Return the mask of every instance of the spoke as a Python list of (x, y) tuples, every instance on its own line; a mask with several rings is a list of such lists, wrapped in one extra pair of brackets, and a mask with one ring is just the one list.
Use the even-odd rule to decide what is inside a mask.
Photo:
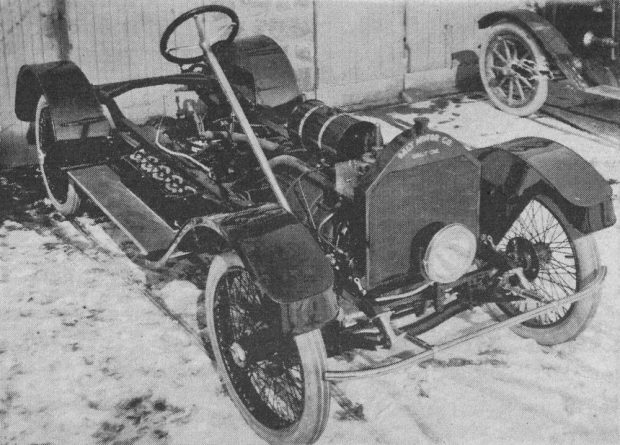
[(502, 88), (502, 87), (508, 79), (508, 77), (504, 77), (501, 81), (497, 86), (497, 88)]
[(506, 61), (510, 60), (512, 58), (511, 55), (508, 45), (507, 41), (508, 40), (504, 39), (502, 40), (505, 52), (506, 57)]
[(513, 101), (514, 87), (513, 79), (510, 79), (508, 95), (508, 104), (509, 106), (512, 105)]
[(539, 223), (543, 216), (540, 204), (534, 201), (529, 206), (529, 212), (527, 215), (529, 224), (527, 225), (530, 229), (534, 231), (531, 241), (542, 241), (543, 239), (541, 232), (539, 230)]
[(524, 77), (520, 74), (517, 74), (516, 77), (517, 81), (521, 84), (527, 88), (531, 91), (534, 89), (531, 83)]
[(517, 90), (520, 96), (522, 101), (525, 99), (525, 94), (522, 87), (520, 82), (519, 82), (518, 78), (515, 77), (514, 80), (517, 87)]
[(555, 269), (559, 269), (567, 273), (572, 275), (576, 275), (576, 267), (570, 264), (565, 264), (561, 263), (552, 257), (547, 265), (547, 266)]
[(521, 82), (522, 82), (526, 85), (525, 86), (532, 90), (534, 89), (534, 85), (525, 77), (520, 74), (517, 74), (517, 76)]
[[(520, 219), (519, 218), (518, 222), (520, 229), (521, 227), (520, 235), (526, 235), (525, 238), (532, 240), (536, 240), (537, 236), (535, 233), (531, 232), (531, 226), (530, 226), (526, 224)], [(524, 218), (528, 216), (524, 212), (522, 215)]]
[(508, 60), (495, 48), (492, 51), (492, 53), (498, 57), (503, 62), (507, 65), (508, 64)]
[[(554, 237), (558, 228), (562, 229), (561, 228), (558, 223), (554, 221), (550, 224), (545, 224), (546, 227), (543, 230), (541, 234), (542, 236), (542, 241), (546, 241), (547, 239), (547, 235), (552, 229), (554, 232)], [(546, 218), (549, 219), (549, 218), (550, 217)]]
[[(560, 283), (560, 282), (553, 279), (550, 274), (541, 273), (539, 276), (540, 280), (546, 281), (562, 288), (566, 290), (569, 294), (574, 292), (574, 288), (573, 288), (567, 283), (562, 279), (563, 283)], [(543, 275), (547, 275), (545, 277), (541, 276)]]

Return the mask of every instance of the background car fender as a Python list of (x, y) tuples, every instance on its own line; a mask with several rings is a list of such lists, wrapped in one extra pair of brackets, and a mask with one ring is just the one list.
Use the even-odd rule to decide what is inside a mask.
[(515, 9), (517, 10), (498, 11), (488, 14), (481, 18), (478, 22), (479, 29), (484, 29), (492, 26), (501, 21), (509, 21), (517, 24), (532, 34), (532, 35), (545, 51), (549, 61), (557, 66), (572, 84), (579, 89), (583, 89), (589, 87), (586, 81), (579, 72), (579, 60), (573, 53), (567, 40), (549, 21), (532, 11), (524, 9)]
[(473, 151), (482, 163), (481, 207), (481, 232), (491, 235), (498, 240), (508, 228), (516, 213), (520, 212), (532, 196), (544, 189), (551, 192), (557, 199), (559, 205), (563, 206), (570, 221), (583, 235), (612, 226), (615, 222), (612, 200), (612, 189), (605, 179), (586, 161), (572, 150), (556, 142), (546, 139), (534, 137), (517, 139), (498, 145)]
[[(333, 291), (334, 278), (331, 265), (306, 227), (299, 223), (294, 216), (277, 205), (269, 204), (255, 208), (205, 218), (205, 226), (218, 233), (242, 260), (245, 267), (252, 273), (262, 291), (281, 306), (283, 331), (298, 334), (318, 328), (335, 317), (338, 311), (337, 299)], [(219, 254), (223, 258), (231, 253)]]
[(57, 140), (64, 141), (88, 138), (105, 137), (109, 135), (111, 126), (104, 114), (101, 106), (96, 97), (92, 86), (80, 68), (71, 61), (57, 61), (41, 64), (26, 65), (22, 66), (18, 74), (16, 86), (15, 111), (17, 117), (22, 121), (33, 122), (35, 118), (37, 104), (42, 94), (46, 97), (54, 124), (55, 135)]

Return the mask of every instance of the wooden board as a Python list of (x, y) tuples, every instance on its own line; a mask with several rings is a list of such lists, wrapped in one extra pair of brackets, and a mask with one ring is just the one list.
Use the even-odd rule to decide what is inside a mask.
[(550, 83), (550, 88), (548, 100), (541, 110), (542, 113), (549, 115), (580, 130), (588, 132), (604, 138), (616, 140), (620, 137), (620, 100), (612, 99), (575, 90), (567, 81), (555, 81)]
[(75, 182), (88, 196), (137, 246), (144, 255), (167, 249), (177, 233), (159, 216), (122, 183), (119, 176), (107, 166), (101, 165), (68, 171), (69, 175)]

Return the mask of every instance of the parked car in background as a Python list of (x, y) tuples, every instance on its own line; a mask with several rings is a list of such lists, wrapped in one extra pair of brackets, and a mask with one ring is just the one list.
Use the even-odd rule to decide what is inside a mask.
[(619, 75), (618, 24), (619, 0), (581, 1), (551, 1), (535, 6), (533, 10), (523, 9), (499, 11), (488, 14), (479, 20), (479, 27), (488, 31), (483, 42), (479, 59), (480, 74), (485, 89), (491, 101), (497, 108), (515, 115), (526, 116), (535, 112), (546, 102), (549, 91), (549, 81), (566, 80), (574, 90), (602, 97), (620, 99)]

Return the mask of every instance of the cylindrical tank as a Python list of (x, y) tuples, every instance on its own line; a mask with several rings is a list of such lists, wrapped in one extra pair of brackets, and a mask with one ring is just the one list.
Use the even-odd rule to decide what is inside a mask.
[(295, 141), (301, 143), (307, 150), (316, 150), (338, 160), (347, 160), (357, 158), (375, 144), (376, 134), (376, 126), (372, 123), (361, 120), (336, 108), (330, 107), (318, 100), (308, 100), (294, 109), (288, 122), (288, 131), (291, 138)]

